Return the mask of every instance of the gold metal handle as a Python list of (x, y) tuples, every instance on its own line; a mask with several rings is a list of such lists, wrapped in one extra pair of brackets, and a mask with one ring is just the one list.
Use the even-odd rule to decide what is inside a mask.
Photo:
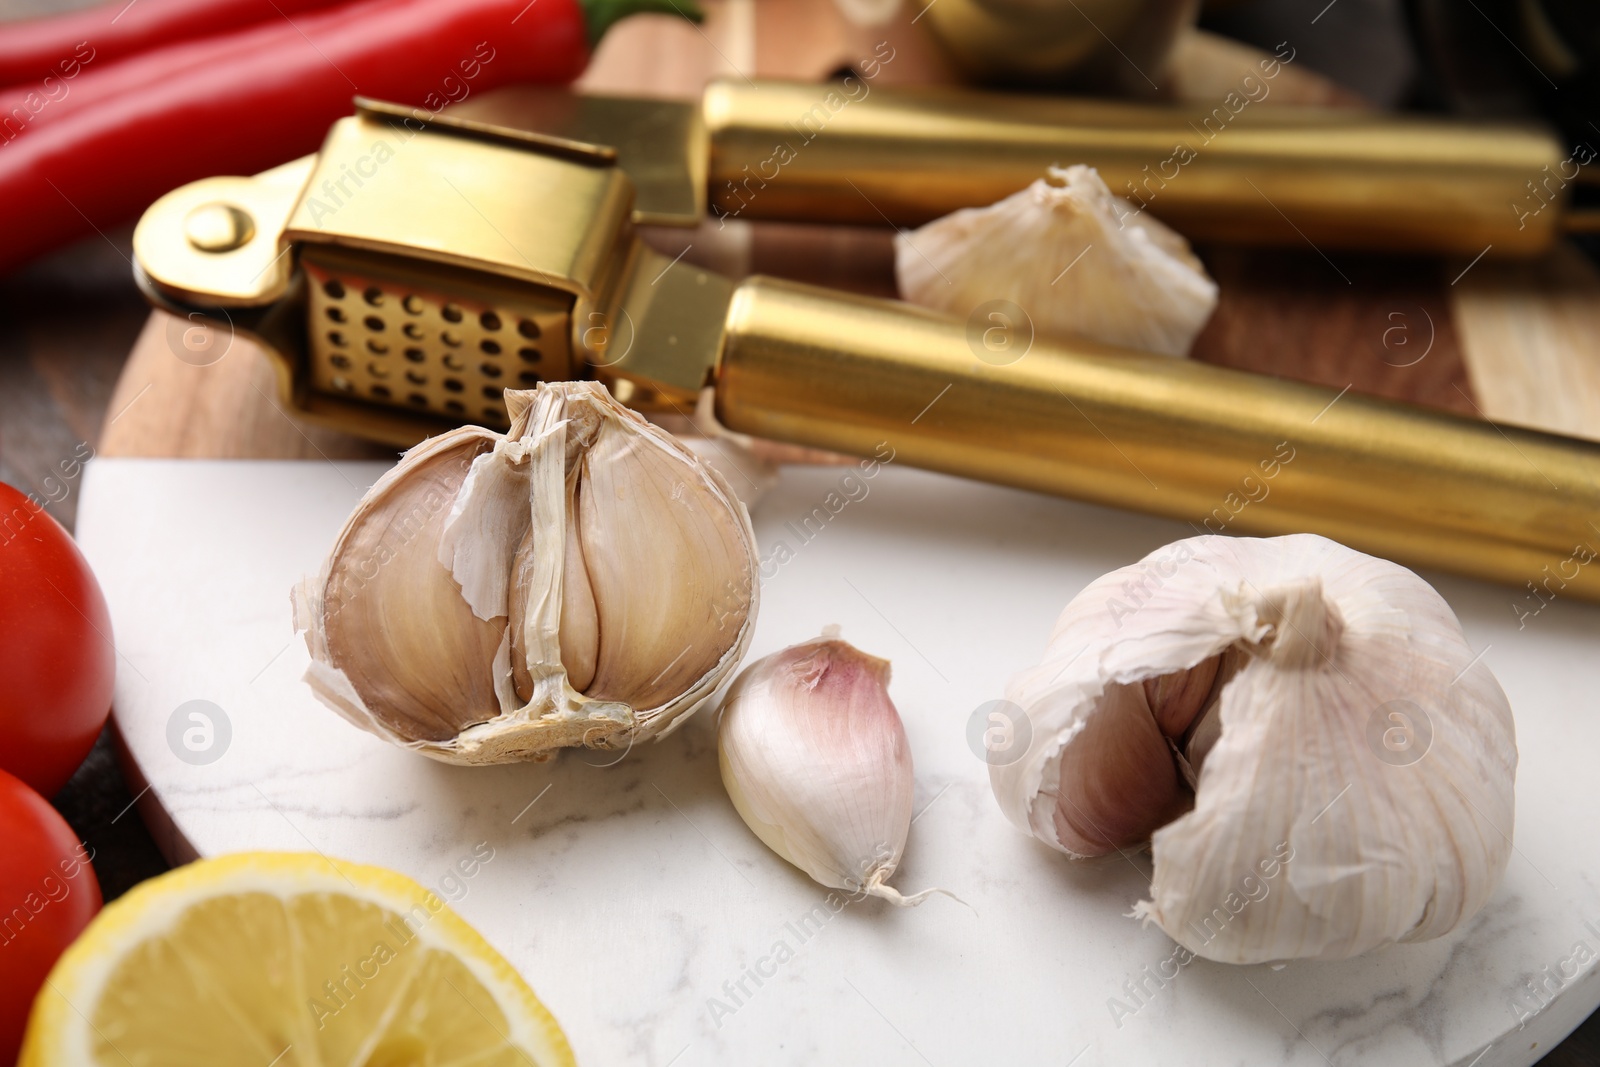
[(1510, 583), (1532, 608), (1557, 595), (1600, 600), (1600, 484), (1600, 445), (1486, 422), (1370, 397), (1086, 343), (1035, 342), (1008, 347), (982, 332), (1005, 327), (985, 321), (970, 324), (903, 305), (754, 277), (735, 289), (715, 379), (718, 418), (734, 431), (869, 457), (886, 442), (896, 462), (1184, 520), (1198, 532), (1270, 534), (1314, 532), (1401, 562)]
[(708, 87), (702, 108), (710, 145), (708, 194), (714, 214), (724, 217), (915, 225), (966, 206), (990, 204), (1042, 177), (1048, 165), (1094, 164), (1111, 188), (1195, 240), (1465, 254), (1532, 255), (1552, 245), (1569, 191), (1566, 155), (1554, 136), (1536, 127), (1469, 124), (1345, 110), (1280, 107), (1269, 104), (1271, 80), (1264, 75), (1209, 109), (982, 93), (948, 88), (891, 89), (860, 80), (818, 85), (721, 81)]

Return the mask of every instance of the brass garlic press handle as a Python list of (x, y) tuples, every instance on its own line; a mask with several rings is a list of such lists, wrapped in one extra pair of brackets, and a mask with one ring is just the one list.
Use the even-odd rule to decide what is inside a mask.
[(1188, 521), (1198, 533), (1317, 533), (1401, 562), (1510, 583), (1532, 608), (1556, 595), (1600, 600), (1600, 449), (1600, 445), (1486, 422), (1372, 397), (1095, 345), (1038, 340), (992, 352), (977, 326), (903, 305), (766, 278), (751, 278), (735, 289), (714, 379), (718, 418), (735, 431), (871, 457), (886, 443), (900, 463)]
[(1271, 99), (1272, 79), (1264, 73), (1212, 105), (1167, 106), (991, 93), (941, 87), (891, 88), (860, 81), (832, 84), (720, 81), (707, 88), (702, 107), (708, 146), (707, 191), (711, 212), (719, 217), (916, 225), (964, 207), (990, 204), (1038, 180), (1050, 165), (1091, 164), (1112, 190), (1194, 240), (1460, 254), (1531, 255), (1550, 247), (1561, 233), (1563, 210), (1584, 158), (1569, 155), (1554, 135), (1539, 127), (1477, 124), (1340, 109), (1277, 106)]

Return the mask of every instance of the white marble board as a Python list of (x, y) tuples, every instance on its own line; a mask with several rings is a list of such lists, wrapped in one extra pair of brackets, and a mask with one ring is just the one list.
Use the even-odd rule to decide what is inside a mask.
[[(710, 715), (608, 767), (610, 753), (570, 752), (552, 764), (470, 769), (439, 765), (358, 731), (315, 702), (300, 681), (307, 654), (291, 632), (288, 587), (316, 566), (379, 464), (101, 459), (88, 467), (78, 534), (110, 601), (120, 655), (115, 715), (137, 774), (150, 784), (138, 807), (174, 860), (246, 849), (312, 850), (396, 868), (439, 890), (515, 964), (556, 1014), (585, 1065), (817, 1064), (1304, 1065), (1519, 1067), (1536, 1061), (1600, 1003), (1600, 833), (1597, 609), (1558, 599), (1518, 629), (1513, 590), (1431, 574), (1510, 695), (1521, 740), (1514, 855), (1500, 892), (1473, 923), (1448, 938), (1331, 964), (1235, 968), (1197, 960), (1135, 999), (1125, 985), (1173, 953), (1166, 935), (1122, 916), (1147, 890), (1148, 856), (1073, 865), (1010, 827), (991, 798), (985, 766), (965, 740), (968, 718), (1014, 670), (1035, 660), (1059, 609), (1091, 579), (1188, 533), (1186, 526), (888, 466), (805, 545), (790, 526), (839, 486), (840, 469), (790, 467), (753, 516), (764, 554), (785, 539), (795, 554), (765, 582), (752, 658), (840, 624), (847, 639), (894, 662), (892, 694), (907, 724), (916, 765), (918, 814), (897, 884), (905, 890), (942, 885), (972, 906), (937, 897), (907, 912), (873, 901), (829, 911), (825, 892), (766, 850), (741, 822), (719, 785)], [(175, 710), (196, 699), (222, 708), (230, 736), (212, 763), (185, 762), (168, 739)], [(485, 842), (494, 856), (468, 880), (451, 872)]]

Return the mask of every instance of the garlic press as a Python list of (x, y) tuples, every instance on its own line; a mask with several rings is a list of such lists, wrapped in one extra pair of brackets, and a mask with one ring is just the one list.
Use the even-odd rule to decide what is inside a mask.
[(320, 153), (253, 177), (208, 178), (171, 192), (148, 209), (134, 233), (137, 281), (155, 305), (252, 335), (273, 360), (281, 402), (302, 417), (403, 446), (468, 420), (503, 429), (502, 391), (565, 378), (598, 378), (623, 402), (644, 410), (687, 412), (710, 387), (718, 420), (733, 431), (868, 457), (892, 447), (896, 462), (1185, 520), (1201, 533), (1319, 533), (1393, 559), (1512, 583), (1526, 595), (1600, 597), (1597, 568), (1564, 568), (1577, 551), (1600, 552), (1600, 445), (1368, 397), (1085, 342), (1032, 339), (1019, 316), (997, 348), (988, 315), (966, 321), (896, 303), (760, 276), (737, 281), (654, 252), (637, 235), (635, 187), (611, 146), (363, 100), (355, 114), (334, 124)]

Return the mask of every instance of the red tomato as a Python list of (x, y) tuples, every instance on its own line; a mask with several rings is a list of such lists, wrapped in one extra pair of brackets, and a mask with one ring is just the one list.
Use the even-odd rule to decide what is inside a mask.
[(0, 769), (16, 775), (46, 797), (53, 796), (82, 762), (102, 728), (110, 710), (115, 663), (110, 617), (98, 583), (75, 543), (58, 523), (17, 490), (0, 482)]
[(101, 892), (90, 862), (93, 854), (81, 844), (67, 823), (39, 794), (11, 775), (0, 770), (0, 837), (6, 857), (0, 865), (0, 992), (0, 1063), (13, 1064), (19, 1051), (32, 1001), (58, 957), (77, 937), (101, 908)]

